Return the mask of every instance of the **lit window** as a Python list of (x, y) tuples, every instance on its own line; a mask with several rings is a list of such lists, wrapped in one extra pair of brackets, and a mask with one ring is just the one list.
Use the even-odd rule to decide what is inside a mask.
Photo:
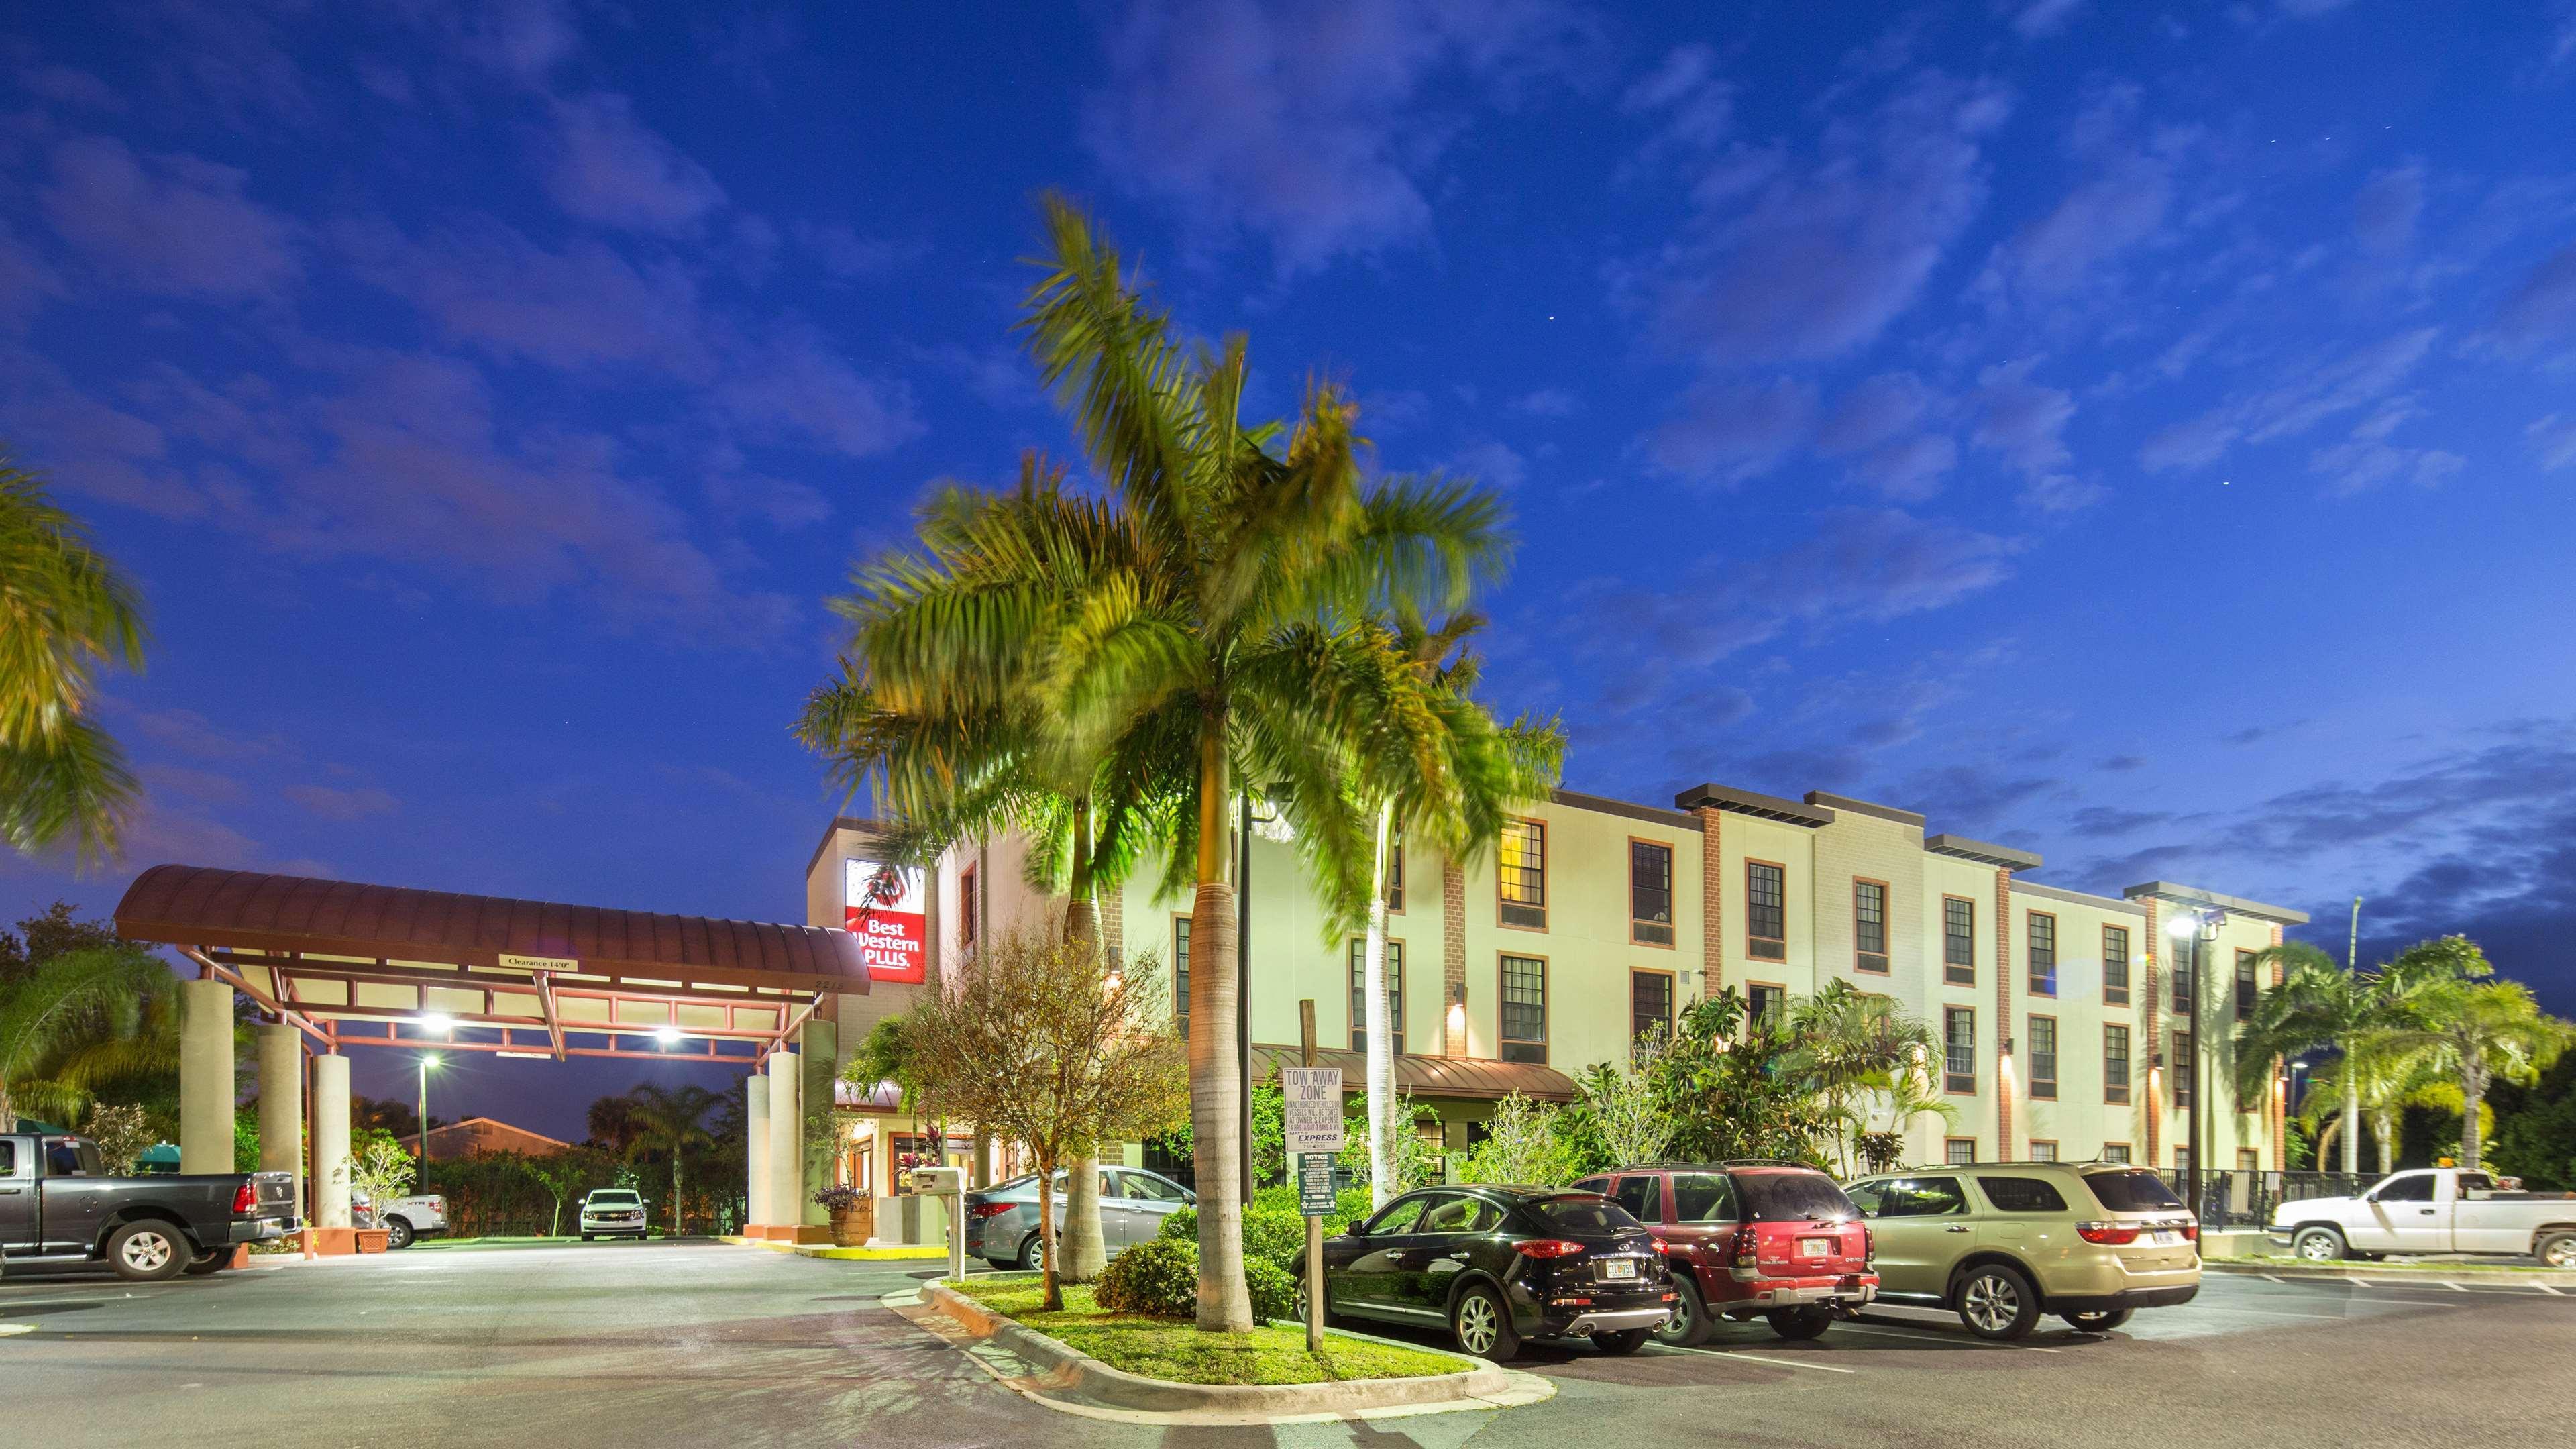
[(1973, 901), (1961, 897), (1944, 896), (1944, 982), (1951, 984), (1973, 985), (1975, 981), (1975, 906)]
[(1634, 840), (1630, 841), (1632, 942), (1669, 947), (1674, 944), (1672, 848), (1667, 845)]
[(1186, 1039), (1190, 1017), (1190, 941), (1192, 921), (1190, 917), (1180, 916), (1173, 919), (1173, 977), (1175, 992), (1174, 1018), (1182, 1034)]
[(2104, 1028), (2104, 1093), (2106, 1103), (2127, 1103), (2130, 1099), (2130, 1029), (2123, 1025), (2109, 1025)]
[(2104, 926), (2103, 931), (2103, 975), (2105, 1004), (2126, 1006), (2130, 1000), (2130, 932), (2124, 927)]
[(1535, 820), (1514, 819), (1506, 822), (1500, 835), (1497, 872), (1500, 897), (1499, 923), (1509, 926), (1544, 930), (1547, 924), (1545, 881), (1545, 825)]
[(2191, 1106), (2192, 1050), (2192, 1038), (2188, 1032), (2176, 1031), (2172, 1034), (2172, 1052), (2168, 1074), (2173, 1104), (2180, 1109)]
[(1945, 1027), (1945, 1091), (1972, 1095), (1977, 1089), (1976, 1072), (1976, 1036), (1974, 1011), (1970, 1008), (1950, 1007), (1944, 1011)]
[(1785, 960), (1785, 870), (1780, 865), (1758, 861), (1747, 863), (1748, 957), (1765, 960)]
[(2058, 1096), (2057, 1023), (2054, 1017), (2034, 1016), (2029, 1019), (2029, 1092), (2034, 1099), (2054, 1099)]
[(1887, 912), (1887, 886), (1883, 882), (1856, 879), (1854, 886), (1854, 913), (1856, 952), (1855, 969), (1863, 973), (1886, 974), (1890, 969), (1886, 930)]
[(1545, 1065), (1547, 1060), (1546, 1009), (1546, 962), (1536, 958), (1505, 955), (1500, 958), (1501, 998), (1499, 1018), (1500, 1058), (1505, 1061)]
[(1674, 976), (1669, 972), (1637, 970), (1632, 972), (1632, 1042), (1643, 1042), (1653, 1035), (1660, 1035), (1668, 1042), (1673, 1026)]
[(2057, 994), (2057, 918), (2052, 914), (2033, 912), (2028, 914), (2026, 924), (2029, 992), (2034, 995), (2053, 996)]
[[(1393, 1055), (1406, 1054), (1403, 971), (1403, 947), (1400, 941), (1390, 940), (1385, 943), (1385, 984), (1387, 995), (1387, 1016)], [(1368, 1049), (1365, 976), (1366, 972), (1366, 938), (1353, 938), (1349, 947), (1350, 989), (1350, 1031), (1351, 1051), (1365, 1053)]]

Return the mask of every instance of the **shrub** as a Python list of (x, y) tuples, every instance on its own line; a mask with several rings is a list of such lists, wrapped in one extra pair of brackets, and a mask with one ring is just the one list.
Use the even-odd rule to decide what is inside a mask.
[(1305, 1249), (1304, 1217), (1293, 1213), (1257, 1211), (1245, 1213), (1243, 1220), (1244, 1253), (1247, 1261), (1267, 1261), (1286, 1273), (1303, 1257)]
[(1186, 1238), (1160, 1237), (1128, 1248), (1110, 1261), (1093, 1288), (1094, 1301), (1102, 1308), (1117, 1312), (1179, 1318), (1193, 1317), (1196, 1313), (1198, 1264), (1196, 1242)]
[[(1245, 1277), (1253, 1315), (1257, 1321), (1295, 1319), (1297, 1312), (1295, 1302), (1294, 1281), (1287, 1270), (1266, 1259), (1247, 1257), (1245, 1264)], [(1195, 1254), (1193, 1254), (1191, 1312), (1195, 1312)]]
[(1299, 1195), (1295, 1186), (1288, 1184), (1273, 1184), (1257, 1189), (1249, 1206), (1251, 1210), (1296, 1213), (1299, 1209)]
[(1191, 1207), (1183, 1207), (1164, 1217), (1157, 1233), (1158, 1239), (1174, 1239), (1195, 1243), (1198, 1232), (1197, 1212)]

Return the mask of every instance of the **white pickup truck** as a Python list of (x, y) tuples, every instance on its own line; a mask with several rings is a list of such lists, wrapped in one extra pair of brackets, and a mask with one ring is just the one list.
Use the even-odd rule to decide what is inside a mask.
[(2576, 1268), (2576, 1194), (2545, 1194), (2503, 1190), (2490, 1173), (2452, 1168), (2433, 1168), (2393, 1173), (2359, 1196), (2330, 1197), (2283, 1203), (2274, 1213), (2269, 1232), (2273, 1241), (2311, 1262), (2401, 1254), (2529, 1255), (2548, 1267)]

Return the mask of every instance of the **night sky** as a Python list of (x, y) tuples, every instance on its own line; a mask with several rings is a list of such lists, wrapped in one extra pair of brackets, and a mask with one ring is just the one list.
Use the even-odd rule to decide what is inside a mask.
[[(2464, 930), (2562, 1012), (2576, 1012), (2576, 690), (2569, 554), (2576, 415), (2576, 7), (2280, 0), (2213, 7), (2018, 0), (1893, 7), (1331, 0), (1295, 4), (820, 6), (719, 23), (700, 5), (134, 2), (14, 9), (0, 36), (0, 435), (142, 580), (156, 627), (148, 672), (113, 678), (102, 707), (149, 786), (125, 865), (84, 879), (51, 862), (0, 863), (0, 919), (64, 898), (103, 915), (139, 867), (169, 860), (712, 915), (801, 919), (803, 864), (836, 804), (786, 728), (835, 642), (822, 602), (936, 479), (1008, 480), (1021, 450), (1069, 445), (1009, 336), (1043, 187), (1090, 201), (1190, 329), (1251, 332), (1259, 415), (1285, 413), (1314, 371), (1350, 379), (1383, 468), (1471, 473), (1507, 494), (1524, 544), (1489, 635), (1492, 701), (1567, 722), (1570, 787), (1654, 803), (1708, 778), (1789, 796), (1817, 787), (1922, 809), (1942, 829), (2041, 850), (2041, 882), (2105, 891), (2160, 877), (2310, 909), (2339, 954), (2350, 897), (2364, 894), (2364, 953)], [(483, 1111), (570, 1136), (589, 1097), (674, 1069), (487, 1062), (434, 1084), (433, 1112)], [(361, 1054), (360, 1091), (408, 1094), (407, 1062)]]

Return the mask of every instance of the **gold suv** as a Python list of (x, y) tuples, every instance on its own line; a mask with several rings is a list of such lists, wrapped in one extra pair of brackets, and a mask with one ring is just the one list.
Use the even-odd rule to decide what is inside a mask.
[(2022, 1162), (1953, 1166), (1861, 1179), (1846, 1190), (1871, 1229), (1882, 1302), (1953, 1309), (1979, 1337), (2004, 1340), (2025, 1337), (2043, 1313), (2054, 1313), (2081, 1330), (2107, 1331), (2125, 1322), (2136, 1308), (2180, 1305), (2195, 1297), (2201, 1278), (2196, 1225), (2182, 1201), (2152, 1171), (2123, 1164)]

